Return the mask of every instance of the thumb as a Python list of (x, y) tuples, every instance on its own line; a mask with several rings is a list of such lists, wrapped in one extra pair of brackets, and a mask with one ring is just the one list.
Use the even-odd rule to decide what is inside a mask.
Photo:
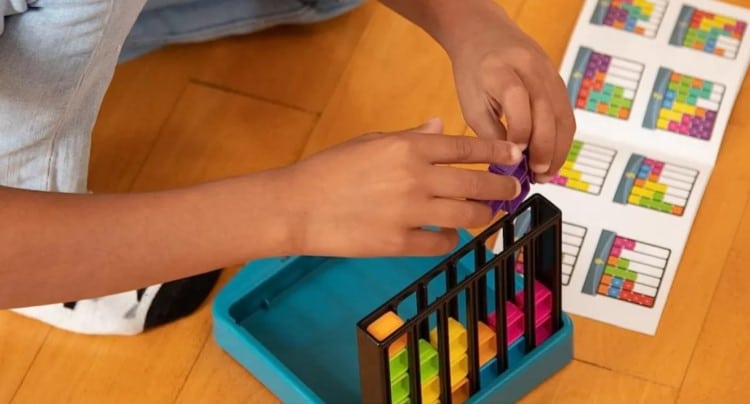
[(443, 132), (443, 124), (442, 120), (438, 117), (433, 117), (422, 124), (418, 127), (413, 129), (412, 131), (420, 133), (427, 133), (438, 134)]

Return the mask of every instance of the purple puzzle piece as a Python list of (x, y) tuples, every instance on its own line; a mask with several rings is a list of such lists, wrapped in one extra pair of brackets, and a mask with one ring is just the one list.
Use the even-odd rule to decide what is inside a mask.
[(534, 182), (533, 175), (529, 169), (528, 164), (528, 150), (523, 153), (522, 158), (518, 165), (512, 166), (490, 165), (489, 171), (501, 175), (511, 175), (515, 177), (519, 180), (521, 187), (521, 191), (515, 199), (506, 201), (488, 201), (492, 209), (493, 215), (498, 213), (500, 209), (510, 214), (514, 213), (518, 207), (525, 199), (529, 194), (531, 186)]

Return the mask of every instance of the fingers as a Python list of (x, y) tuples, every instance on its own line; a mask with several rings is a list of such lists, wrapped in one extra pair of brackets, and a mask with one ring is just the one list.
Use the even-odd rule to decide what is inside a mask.
[(492, 209), (488, 204), (478, 201), (461, 200), (436, 198), (426, 204), (424, 209), (414, 215), (414, 227), (426, 223), (435, 226), (446, 228), (479, 228), (490, 224), (493, 218)]
[(405, 238), (405, 244), (403, 248), (406, 254), (418, 256), (430, 256), (443, 255), (452, 251), (458, 244), (458, 232), (454, 229), (427, 230), (419, 229), (415, 229), (408, 232)]
[(413, 138), (417, 143), (418, 150), (433, 164), (478, 163), (509, 165), (517, 164), (522, 156), (520, 148), (508, 142), (491, 139), (477, 138), (466, 136), (431, 136), (414, 133)]
[(538, 182), (547, 182), (560, 168), (565, 160), (575, 132), (575, 121), (572, 109), (568, 100), (564, 83), (553, 69), (550, 67), (536, 73), (531, 72), (524, 75), (524, 81), (529, 84), (533, 114), (533, 126), (529, 152), (531, 170), (536, 173)]
[(556, 120), (553, 113), (553, 108), (544, 91), (535, 88), (534, 95), (532, 102), (532, 109), (534, 112), (533, 120), (534, 124), (529, 147), (529, 166), (532, 171), (538, 174), (546, 173), (550, 168), (552, 157), (555, 152), (556, 140)]
[(566, 159), (576, 131), (576, 123), (574, 113), (566, 92), (565, 82), (558, 74), (554, 73), (554, 75), (549, 81), (547, 94), (549, 94), (552, 104), (555, 118), (556, 132), (556, 141), (548, 170), (544, 173), (547, 178), (543, 177), (540, 179), (544, 180), (555, 174), (559, 171)]
[(439, 134), (443, 133), (443, 123), (441, 119), (437, 117), (430, 119), (418, 127), (413, 130), (413, 132), (429, 134)]
[(480, 137), (499, 140), (507, 140), (507, 131), (504, 125), (500, 120), (502, 116), (502, 110), (495, 100), (491, 99), (472, 99), (468, 101), (469, 105), (467, 110), (472, 112), (467, 112), (467, 123), (476, 133)]
[(430, 194), (439, 198), (451, 198), (480, 200), (484, 201), (491, 200), (511, 200), (519, 195), (521, 186), (515, 177), (498, 175), (487, 171), (472, 170), (443, 166), (438, 166), (429, 171), (424, 180)]
[[(506, 116), (508, 124), (506, 140), (522, 147), (522, 149), (529, 144), (533, 124), (530, 97), (527, 87), (523, 80), (513, 70), (506, 68), (500, 68), (484, 75), (486, 81), (485, 86), (490, 95), (489, 99), (498, 101), (500, 106), (496, 107), (496, 111), (501, 107)], [(499, 123), (499, 115), (494, 117), (494, 120)]]

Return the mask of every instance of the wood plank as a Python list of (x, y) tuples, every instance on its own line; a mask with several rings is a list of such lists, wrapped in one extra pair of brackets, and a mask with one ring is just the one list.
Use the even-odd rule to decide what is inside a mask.
[(746, 359), (750, 358), (750, 295), (747, 287), (750, 283), (750, 274), (747, 270), (747, 263), (750, 259), (750, 203), (745, 209), (737, 236), (732, 244), (732, 248), (725, 266), (687, 371), (679, 396), (679, 402), (713, 402), (734, 403), (747, 402), (750, 397), (750, 386), (747, 382), (747, 376), (750, 372), (750, 362)]
[[(462, 134), (466, 128), (457, 99), (453, 75), (449, 59), (442, 48), (421, 29), (384, 6), (376, 5), (372, 18), (356, 50), (346, 71), (342, 77), (304, 151), (305, 156), (309, 155), (363, 134), (375, 131), (396, 131), (416, 127), (434, 115), (444, 119), (445, 133)], [(515, 15), (520, 8), (521, 0), (498, 1), (510, 15)]]
[(7, 403), (11, 400), (41, 347), (51, 328), (43, 323), (30, 319), (9, 311), (0, 311), (0, 351), (0, 373), (2, 381), (0, 385), (0, 402)]
[(398, 130), (416, 126), (433, 115), (442, 116), (446, 121), (446, 128), (457, 133), (463, 131), (464, 126), (461, 120), (451, 76), (449, 63), (442, 50), (420, 29), (380, 4), (375, 4), (372, 18), (346, 70), (330, 100), (304, 151), (304, 155), (309, 155), (368, 132)]
[(152, 151), (150, 156), (133, 188), (134, 191), (147, 191), (169, 187), (176, 187), (249, 173), (293, 163), (297, 160), (317, 118), (314, 114), (195, 84), (190, 84), (176, 111), (167, 123)]
[(618, 403), (673, 403), (677, 393), (676, 389), (612, 371), (578, 361), (574, 361), (521, 400), (520, 403), (574, 403), (595, 402)]
[[(149, 190), (194, 183), (263, 169), (294, 162), (301, 151), (315, 120), (315, 115), (196, 85), (190, 85), (165, 126), (134, 186), (138, 190)], [(16, 397), (18, 403), (67, 401), (106, 402), (114, 397), (123, 402), (164, 402), (174, 400), (208, 337), (211, 324), (210, 305), (204, 304), (197, 313), (185, 319), (137, 337), (89, 337), (53, 330), (32, 365)], [(231, 269), (222, 276), (222, 282), (226, 281), (236, 269)]]
[(250, 373), (219, 347), (213, 339), (209, 337), (177, 400), (178, 404), (202, 403), (207, 402), (244, 403), (249, 402), (269, 404), (282, 402), (264, 386)]
[(281, 27), (251, 35), (233, 37), (207, 43), (185, 46), (203, 61), (192, 73), (193, 79), (282, 103), (309, 111), (318, 112), (322, 111), (335, 88), (372, 14), (373, 5), (371, 1), (348, 13), (328, 21), (311, 25)]
[(189, 80), (188, 73), (190, 65), (199, 59), (179, 48), (171, 48), (157, 52), (118, 66), (110, 86), (105, 96), (93, 132), (91, 157), (89, 171), (89, 188), (95, 192), (124, 192), (130, 188), (149, 153), (161, 128), (177, 102)]
[[(747, 127), (731, 122), (728, 128), (718, 161), (695, 222), (665, 308), (657, 334), (654, 338), (580, 317), (575, 315), (575, 346), (576, 358), (667, 385), (679, 386), (685, 373), (692, 350), (697, 339), (722, 267), (738, 224), (737, 219), (742, 213), (750, 191), (750, 176), (745, 169), (745, 152), (750, 146), (750, 139), (745, 135)], [(519, 23), (534, 37), (560, 62), (579, 11), (582, 1), (568, 2), (551, 2), (543, 0), (528, 0), (519, 17)], [(739, 107), (750, 100), (750, 91), (741, 91)], [(744, 110), (736, 107), (733, 114), (734, 118), (743, 115)], [(559, 31), (551, 30), (550, 26), (559, 27)], [(730, 193), (734, 197), (726, 198)]]

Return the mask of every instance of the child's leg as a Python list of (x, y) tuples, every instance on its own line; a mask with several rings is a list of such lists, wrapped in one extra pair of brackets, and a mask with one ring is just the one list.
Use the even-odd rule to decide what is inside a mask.
[[(0, 40), (0, 158), (0, 185), (35, 190), (74, 193), (86, 193), (91, 131), (104, 94), (109, 84), (123, 43), (145, 0), (37, 0), (28, 11), (6, 17)], [(18, 309), (14, 311), (70, 331), (93, 334), (138, 334), (146, 328), (174, 320), (192, 312), (206, 297), (215, 283), (218, 273), (214, 272), (201, 276), (96, 299)]]
[(284, 24), (309, 24), (329, 19), (345, 13), (362, 4), (366, 0), (148, 0), (143, 11), (139, 16), (125, 42), (120, 59), (123, 62), (170, 44), (200, 42), (233, 35), (245, 34)]

